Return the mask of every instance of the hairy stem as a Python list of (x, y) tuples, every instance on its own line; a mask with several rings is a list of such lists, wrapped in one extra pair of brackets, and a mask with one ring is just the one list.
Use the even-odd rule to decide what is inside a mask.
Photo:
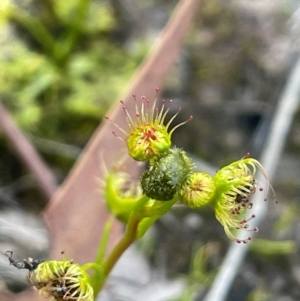
[(103, 269), (105, 277), (104, 281), (102, 283), (99, 287), (97, 292), (95, 292), (95, 297), (101, 289), (104, 284), (107, 277), (119, 259), (129, 246), (136, 240), (137, 236), (138, 226), (141, 219), (139, 215), (137, 214), (132, 214), (127, 225), (125, 234), (124, 235), (109, 255), (108, 258), (104, 261), (103, 265)]

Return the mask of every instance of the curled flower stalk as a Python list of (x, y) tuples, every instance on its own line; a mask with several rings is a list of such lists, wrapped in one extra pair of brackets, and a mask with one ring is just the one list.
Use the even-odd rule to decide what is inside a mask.
[[(131, 116), (123, 100), (120, 101), (123, 107), (129, 128), (127, 131), (118, 126), (115, 122), (111, 121), (108, 116), (104, 117), (112, 122), (126, 137), (121, 140), (124, 140), (127, 146), (129, 155), (134, 159), (138, 161), (148, 161), (159, 156), (169, 150), (171, 146), (171, 136), (176, 129), (193, 118), (192, 116), (186, 121), (179, 124), (169, 131), (169, 128), (172, 122), (181, 110), (180, 107), (177, 112), (169, 121), (165, 126), (164, 124), (169, 108), (166, 108), (166, 104), (164, 100), (160, 109), (157, 106), (157, 95), (159, 91), (157, 87), (155, 99), (152, 104), (149, 99), (144, 96), (142, 96), (140, 101), (137, 100), (136, 94), (132, 95), (135, 106), (135, 114)], [(172, 104), (172, 100), (170, 100), (170, 104)], [(115, 131), (112, 133), (116, 135)]]
[[(245, 157), (238, 161), (234, 162), (218, 171), (214, 177), (214, 179), (216, 190), (215, 194), (211, 203), (215, 211), (216, 217), (221, 224), (223, 225), (225, 232), (229, 238), (236, 241), (245, 243), (251, 239), (251, 236), (241, 240), (236, 237), (234, 233), (235, 230), (244, 230), (258, 232), (258, 228), (249, 229), (249, 221), (255, 217), (255, 215), (251, 215), (247, 220), (246, 215), (253, 206), (253, 203), (249, 200), (250, 196), (256, 192), (258, 183), (255, 179), (256, 173), (259, 169), (268, 181), (267, 173), (259, 162), (252, 158)], [(258, 190), (262, 191), (264, 189), (260, 186)]]

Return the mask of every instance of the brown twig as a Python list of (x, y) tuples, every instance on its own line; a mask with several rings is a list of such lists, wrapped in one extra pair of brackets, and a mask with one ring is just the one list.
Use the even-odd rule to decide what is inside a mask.
[(4, 135), (10, 143), (15, 153), (26, 166), (30, 170), (34, 176), (41, 190), (47, 199), (51, 200), (50, 199), (57, 188), (56, 180), (55, 177), (27, 138), (22, 131), (18, 127), (9, 113), (6, 109), (3, 104), (0, 103), (0, 126)]

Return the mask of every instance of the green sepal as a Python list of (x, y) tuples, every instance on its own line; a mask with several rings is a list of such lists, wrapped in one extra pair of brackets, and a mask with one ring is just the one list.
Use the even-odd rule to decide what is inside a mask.
[(136, 191), (132, 188), (124, 192), (122, 190), (129, 179), (129, 175), (125, 173), (119, 172), (112, 172), (114, 171), (108, 173), (105, 179), (104, 190), (104, 197), (106, 201), (107, 206), (109, 210), (116, 218), (125, 223), (127, 223), (130, 215), (131, 214), (136, 203), (140, 199), (141, 195), (138, 191)]

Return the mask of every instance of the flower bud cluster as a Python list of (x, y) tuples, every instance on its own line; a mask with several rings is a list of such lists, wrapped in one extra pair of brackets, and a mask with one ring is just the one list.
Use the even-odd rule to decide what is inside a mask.
[[(154, 201), (168, 201), (176, 199), (180, 200), (186, 205), (192, 208), (197, 208), (207, 205), (211, 205), (215, 212), (217, 220), (222, 224), (228, 237), (239, 242), (247, 242), (251, 237), (241, 240), (237, 239), (234, 233), (237, 228), (249, 231), (249, 220), (255, 216), (245, 219), (246, 212), (251, 209), (253, 205), (248, 198), (256, 192), (257, 183), (254, 177), (258, 168), (268, 180), (266, 172), (258, 161), (247, 156), (221, 169), (213, 176), (203, 172), (195, 171), (192, 161), (183, 150), (171, 146), (171, 136), (175, 129), (192, 119), (192, 115), (187, 121), (179, 124), (169, 131), (170, 125), (181, 109), (174, 115), (165, 126), (164, 121), (169, 110), (165, 108), (164, 100), (161, 109), (156, 108), (157, 99), (151, 107), (150, 100), (142, 96), (140, 108), (134, 93), (133, 98), (135, 103), (135, 119), (130, 115), (123, 101), (121, 101), (129, 126), (129, 131), (125, 131), (114, 124), (118, 128), (126, 135), (125, 140), (129, 155), (135, 160), (148, 162), (148, 167), (142, 175), (140, 183), (143, 195)], [(135, 198), (132, 193), (130, 199), (118, 199), (115, 195), (110, 203), (118, 204), (113, 212), (123, 208), (117, 215), (129, 217), (130, 209), (134, 207)], [(257, 232), (257, 227), (251, 230)], [(106, 198), (109, 199), (109, 193)]]

